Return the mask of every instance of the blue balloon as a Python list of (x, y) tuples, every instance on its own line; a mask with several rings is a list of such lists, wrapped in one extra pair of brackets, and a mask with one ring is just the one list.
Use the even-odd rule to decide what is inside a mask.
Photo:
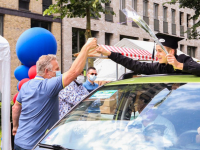
[(15, 69), (14, 73), (15, 77), (18, 81), (20, 81), (25, 78), (29, 78), (28, 74), (29, 68), (29, 67), (22, 65), (20, 66), (19, 66)]
[(37, 27), (33, 28), (31, 28), (25, 31), (19, 38), (16, 44), (16, 53), (20, 61), (26, 66), (30, 67), (36, 64), (36, 63), (40, 56), (50, 54), (56, 54), (57, 50), (57, 43), (55, 38), (53, 34), (49, 31), (43, 28)]
[(17, 84), (17, 89), (19, 92), (19, 86), (20, 80)]

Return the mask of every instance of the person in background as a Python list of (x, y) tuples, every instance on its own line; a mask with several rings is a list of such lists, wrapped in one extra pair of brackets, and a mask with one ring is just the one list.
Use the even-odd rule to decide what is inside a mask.
[(59, 118), (62, 118), (65, 114), (71, 110), (71, 108), (79, 102), (89, 94), (89, 93), (86, 88), (82, 86), (82, 84), (84, 81), (83, 71), (78, 77), (62, 90), (59, 93)]
[(76, 78), (76, 81), (81, 84), (85, 83), (84, 82), (84, 71), (82, 71), (80, 75)]
[(89, 92), (93, 91), (95, 89), (99, 86), (98, 84), (93, 81), (95, 81), (97, 77), (97, 73), (96, 68), (92, 67), (89, 67), (87, 70), (87, 79), (85, 83), (83, 83), (83, 85), (88, 91)]
[(97, 46), (97, 42), (96, 38), (89, 38), (85, 45), (83, 46), (79, 55), (72, 65), (70, 69), (66, 72), (61, 75), (60, 69), (55, 55), (44, 55), (40, 57), (36, 64), (37, 76), (33, 79), (23, 84), (13, 107), (12, 108), (12, 114), (13, 126), (12, 133), (15, 137), (14, 144), (15, 142), (14, 149), (17, 150), (31, 150), (34, 146), (45, 133), (49, 129), (58, 121), (59, 117), (59, 108), (58, 93), (64, 88), (68, 85), (80, 74), (83, 69), (85, 65), (88, 54), (89, 51)]

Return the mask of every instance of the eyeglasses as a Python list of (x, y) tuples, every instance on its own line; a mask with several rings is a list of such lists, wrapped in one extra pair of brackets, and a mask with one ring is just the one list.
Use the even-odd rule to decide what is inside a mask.
[(91, 73), (89, 74), (97, 76), (97, 73)]

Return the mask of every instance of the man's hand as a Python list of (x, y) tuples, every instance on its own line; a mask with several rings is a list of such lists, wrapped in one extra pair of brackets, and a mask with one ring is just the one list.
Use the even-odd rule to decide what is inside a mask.
[(13, 127), (12, 131), (12, 135), (15, 136), (17, 131), (17, 127)]
[(97, 47), (97, 39), (95, 38), (89, 38), (85, 44), (86, 47), (87, 45), (89, 52), (92, 48), (93, 49)]
[(175, 57), (175, 56), (171, 54), (167, 54), (169, 55), (166, 55), (168, 64), (172, 65), (174, 68), (174, 69), (183, 70), (183, 63), (178, 62)]
[(102, 54), (106, 56), (110, 56), (111, 54), (111, 52), (107, 50), (106, 50), (101, 46), (99, 46), (96, 50), (97, 52)]
[(12, 117), (13, 125), (12, 134), (15, 135), (17, 131), (19, 123), (18, 125), (19, 122), (19, 119), (21, 112), (22, 107), (21, 104), (17, 103), (19, 102), (14, 102), (16, 103), (12, 106)]

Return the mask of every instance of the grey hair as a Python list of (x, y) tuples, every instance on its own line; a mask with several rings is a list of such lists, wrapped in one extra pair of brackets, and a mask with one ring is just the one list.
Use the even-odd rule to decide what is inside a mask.
[(56, 55), (49, 54), (47, 55), (42, 55), (36, 63), (37, 75), (43, 76), (45, 73), (45, 69), (52, 70), (52, 66), (53, 67), (51, 63), (52, 60), (57, 60)]

